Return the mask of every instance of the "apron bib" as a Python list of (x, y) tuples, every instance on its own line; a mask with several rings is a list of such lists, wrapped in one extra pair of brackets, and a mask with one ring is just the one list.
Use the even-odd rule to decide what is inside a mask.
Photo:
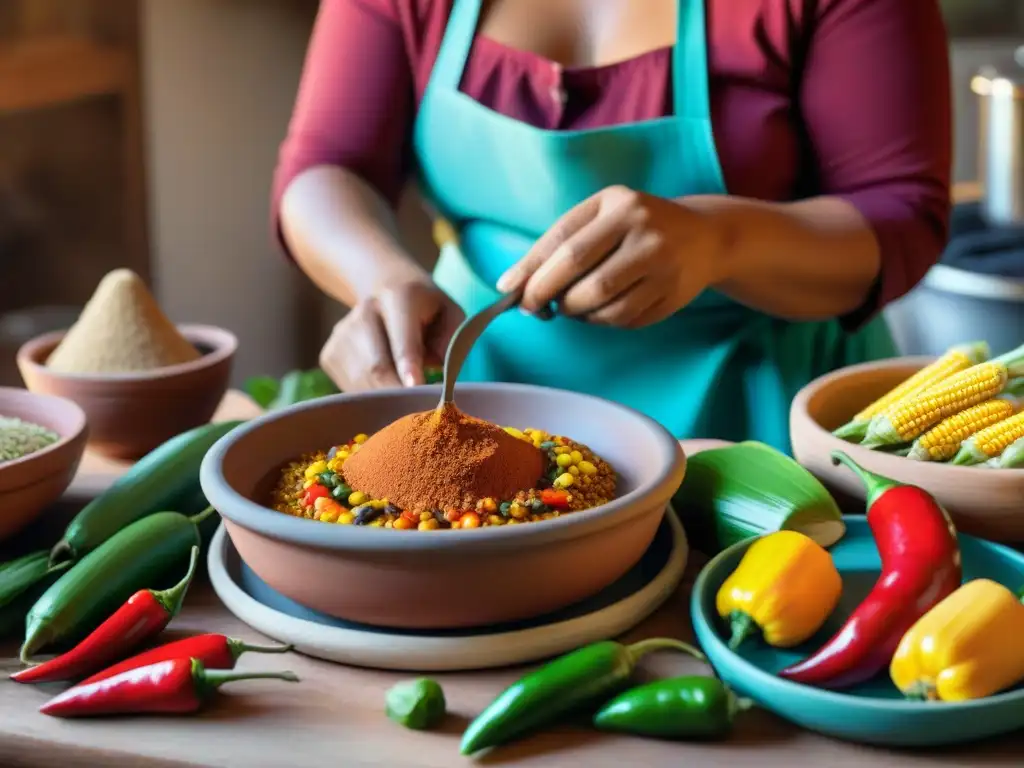
[[(571, 207), (608, 186), (620, 184), (661, 197), (727, 193), (712, 132), (709, 93), (704, 0), (679, 0), (677, 41), (672, 55), (673, 115), (652, 120), (581, 131), (552, 131), (535, 128), (490, 110), (458, 90), (476, 30), (482, 0), (455, 0), (439, 55), (419, 109), (414, 130), (414, 145), (423, 193), (456, 228), (458, 239), (443, 246), (434, 277), (438, 284), (470, 315), (497, 299), (496, 279), (527, 252), (532, 243)], [(895, 354), (885, 322), (878, 318), (856, 334), (845, 334), (836, 321), (795, 323), (774, 319), (709, 290), (669, 319), (640, 330), (627, 330), (591, 325), (559, 316), (546, 322), (511, 311), (488, 327), (463, 369), (460, 380), (524, 382), (593, 394), (628, 405), (656, 419), (679, 438), (755, 439), (789, 452), (788, 411), (793, 394), (810, 380), (839, 366)]]

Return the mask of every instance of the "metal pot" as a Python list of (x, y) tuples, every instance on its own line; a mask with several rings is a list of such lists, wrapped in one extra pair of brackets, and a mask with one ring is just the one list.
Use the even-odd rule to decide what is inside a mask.
[(954, 344), (983, 340), (989, 343), (994, 354), (1006, 352), (1024, 343), (1024, 280), (987, 274), (980, 274), (940, 264), (932, 268), (921, 283), (907, 295), (887, 308), (885, 316), (899, 351), (905, 355), (939, 355)]
[(979, 171), (983, 192), (982, 211), (986, 219), (993, 225), (1013, 225), (1024, 224), (1024, 45), (1015, 52), (1015, 63), (1002, 67), (989, 66), (980, 71), (971, 81), (971, 89), (979, 98)]

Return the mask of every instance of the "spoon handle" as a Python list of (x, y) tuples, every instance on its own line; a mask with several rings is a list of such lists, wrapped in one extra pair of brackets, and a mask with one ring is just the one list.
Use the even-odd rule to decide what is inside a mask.
[(439, 410), (454, 401), (454, 387), (463, 365), (472, 347), (488, 325), (499, 315), (519, 304), (523, 295), (523, 287), (502, 296), (501, 298), (479, 312), (465, 319), (457, 329), (449, 343), (444, 360), (442, 394), (438, 406)]

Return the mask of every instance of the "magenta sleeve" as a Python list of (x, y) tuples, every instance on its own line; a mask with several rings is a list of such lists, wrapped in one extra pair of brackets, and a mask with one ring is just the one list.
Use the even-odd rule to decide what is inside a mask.
[(343, 166), (358, 174), (394, 203), (400, 195), (407, 168), (407, 142), (414, 109), (413, 75), (399, 19), (388, 0), (322, 0), (307, 52), (295, 106), (275, 170), (272, 197), (272, 215), (276, 226), (281, 198), (290, 182), (305, 170), (320, 165)]
[(847, 327), (858, 327), (889, 302), (909, 291), (938, 259), (947, 239), (950, 213), (951, 122), (951, 93), (947, 40), (938, 0), (821, 0), (816, 28), (808, 49), (799, 102), (818, 171), (820, 192), (847, 200), (858, 209), (874, 230), (881, 251), (882, 269), (879, 281), (866, 305), (843, 320)]

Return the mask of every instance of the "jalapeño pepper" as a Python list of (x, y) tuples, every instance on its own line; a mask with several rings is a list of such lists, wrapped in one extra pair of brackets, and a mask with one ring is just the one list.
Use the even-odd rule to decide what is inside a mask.
[(594, 716), (593, 725), (600, 730), (627, 733), (645, 737), (679, 740), (707, 740), (723, 738), (730, 733), (736, 714), (752, 707), (751, 700), (737, 697), (726, 685), (716, 678), (703, 676), (687, 676), (657, 681), (628, 690), (608, 702)]
[(486, 748), (503, 744), (571, 713), (600, 705), (626, 687), (639, 659), (648, 653), (664, 649), (680, 650), (706, 662), (704, 655), (694, 647), (677, 640), (656, 637), (627, 646), (611, 641), (596, 642), (563, 656), (528, 674), (501, 693), (468, 727), (463, 736), (460, 750), (463, 755), (469, 755)]

